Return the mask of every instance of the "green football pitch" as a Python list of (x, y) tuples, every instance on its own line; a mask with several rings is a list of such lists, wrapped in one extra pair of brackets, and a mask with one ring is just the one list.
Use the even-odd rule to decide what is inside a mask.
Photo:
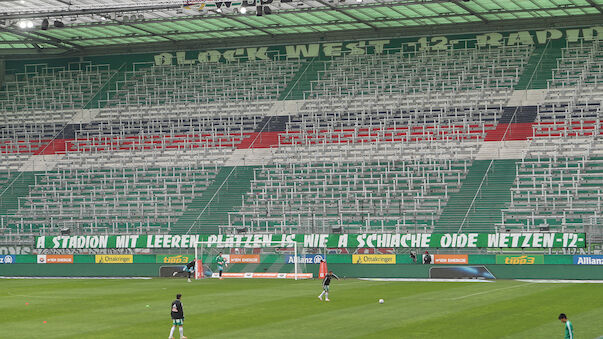
[[(190, 338), (350, 338), (361, 337), (384, 338), (564, 338), (563, 326), (557, 319), (558, 313), (565, 312), (574, 324), (576, 338), (596, 338), (603, 335), (603, 284), (587, 284), (533, 283), (517, 281), (499, 281), (488, 283), (454, 282), (413, 282), (369, 281), (350, 279), (332, 282), (329, 303), (316, 299), (321, 290), (321, 281), (248, 280), (234, 279), (222, 281), (211, 279), (187, 283), (185, 279), (153, 279), (149, 280), (0, 280), (0, 338), (167, 338), (170, 330), (170, 305), (176, 294), (181, 292), (185, 315), (184, 335)], [(380, 298), (385, 300), (384, 304), (377, 303)]]

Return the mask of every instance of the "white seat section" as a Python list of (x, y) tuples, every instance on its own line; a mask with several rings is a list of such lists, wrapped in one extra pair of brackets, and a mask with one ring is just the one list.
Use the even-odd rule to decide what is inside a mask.
[(98, 64), (94, 65), (89, 62), (70, 63), (64, 67), (52, 67), (45, 64), (34, 64), (26, 66), (25, 72), (9, 76), (0, 93), (0, 123), (19, 122), (36, 123), (67, 122), (77, 110), (84, 107), (110, 78), (117, 72), (111, 69), (109, 65)]
[(603, 41), (599, 40), (598, 41), (586, 42), (582, 41), (570, 44), (562, 50), (562, 56), (558, 61), (558, 66), (553, 72), (553, 78), (548, 83), (549, 91), (546, 99), (549, 104), (562, 103), (592, 103), (601, 104), (603, 101)]
[(330, 232), (334, 230), (394, 232), (419, 231), (431, 231), (450, 194), (459, 190), (479, 146), (478, 142), (435, 141), (398, 144), (393, 143), (314, 145), (279, 147), (273, 155), (274, 165), (264, 166), (256, 173), (251, 190), (246, 196), (241, 211), (230, 213), (230, 224), (224, 230), (245, 228), (255, 232), (266, 232), (272, 230), (280, 232)]
[(579, 103), (545, 104), (538, 107), (539, 112), (533, 127), (535, 137), (560, 137), (564, 138), (571, 137), (584, 137), (601, 135), (603, 126), (602, 122), (603, 118), (602, 105), (599, 103)]
[(257, 61), (217, 63), (203, 63), (192, 65), (166, 66), (155, 66), (151, 64), (134, 64), (132, 70), (126, 72), (123, 80), (118, 81), (116, 90), (107, 100), (107, 106), (142, 106), (215, 103), (226, 102), (269, 100), (276, 100), (287, 84), (298, 71), (302, 63), (298, 60), (288, 60), (277, 56), (276, 60), (270, 61), (261, 60)]
[(494, 129), (497, 121), (502, 116), (502, 103), (491, 107), (478, 104), (474, 105), (467, 103), (457, 106), (446, 105), (440, 106), (419, 106), (413, 109), (407, 107), (413, 106), (400, 103), (396, 104), (378, 100), (374, 103), (364, 103), (356, 107), (349, 105), (339, 106), (343, 101), (309, 100), (299, 115), (290, 117), (287, 126), (287, 132), (283, 137), (280, 144), (345, 143), (372, 142), (386, 141), (397, 142), (424, 140), (482, 140), (487, 132)]
[(520, 228), (524, 230), (538, 230), (542, 228), (569, 232), (584, 231), (601, 224), (601, 218), (603, 211), (603, 138), (599, 135), (582, 135), (574, 133), (560, 135), (535, 137), (531, 142), (524, 160), (517, 164), (517, 175), (512, 192), (512, 202), (502, 213), (502, 227), (508, 224), (507, 228)]
[(523, 161), (517, 164), (517, 175), (512, 192), (512, 202), (503, 212), (502, 227), (520, 228), (524, 230), (534, 230), (585, 231), (602, 225), (603, 177), (603, 112), (601, 107), (603, 100), (603, 43), (599, 41), (570, 44), (562, 50), (562, 56), (558, 60), (558, 66), (553, 72), (553, 77), (548, 83), (548, 90), (545, 102), (538, 107), (538, 115), (533, 126), (534, 134)]
[[(268, 232), (430, 232), (436, 223), (452, 193), (458, 192), (475, 160), (520, 159), (510, 204), (501, 211), (501, 227), (577, 229), (600, 221), (599, 163), (603, 154), (601, 147), (600, 42), (580, 43), (566, 46), (545, 92), (540, 91), (533, 139), (509, 142), (509, 149), (482, 147), (488, 133), (495, 130), (534, 50), (533, 45), (409, 52), (387, 51), (383, 54), (353, 55), (303, 60), (279, 57), (272, 61), (231, 62), (165, 66), (137, 63), (118, 73), (104, 65), (85, 64), (59, 69), (38, 65), (8, 81), (0, 100), (0, 171), (36, 170), (39, 159), (52, 159), (45, 173), (37, 173), (27, 195), (20, 198), (18, 209), (10, 211), (9, 228), (23, 232), (55, 231), (60, 227), (77, 227), (84, 232), (117, 232), (125, 228), (142, 232), (168, 230), (225, 166), (256, 166), (250, 189), (221, 226), (224, 233), (245, 230)], [(268, 131), (261, 149), (245, 149), (259, 131)], [(301, 69), (316, 71), (304, 86), (298, 86)], [(45, 106), (39, 99), (25, 104), (25, 94), (55, 102), (54, 106)], [(94, 112), (81, 111), (91, 98), (100, 98)], [(58, 81), (70, 81), (75, 84), (59, 90)], [(278, 101), (296, 90), (290, 102)], [(24, 95), (13, 98), (8, 96), (23, 89)]]
[(157, 230), (169, 231), (170, 226), (183, 212), (190, 201), (207, 187), (217, 172), (216, 166), (180, 167), (167, 165), (163, 167), (153, 167), (139, 166), (135, 168), (121, 167), (103, 170), (79, 169), (69, 168), (36, 176), (36, 183), (27, 196), (20, 199), (18, 212), (8, 218), (9, 222), (25, 232), (30, 232), (37, 228), (47, 228), (68, 227), (72, 230), (86, 232), (90, 230), (109, 232), (129, 231), (134, 232)]
[(352, 96), (377, 94), (385, 96), (401, 96), (401, 94), (409, 94), (425, 92), (461, 92), (467, 90), (489, 88), (510, 88), (519, 80), (522, 70), (533, 50), (533, 47), (512, 46), (503, 48), (489, 49), (468, 48), (439, 51), (425, 51), (376, 55), (350, 55), (334, 58), (325, 64), (325, 70), (320, 73), (320, 79), (315, 82), (307, 97), (313, 98), (328, 95), (348, 95)]

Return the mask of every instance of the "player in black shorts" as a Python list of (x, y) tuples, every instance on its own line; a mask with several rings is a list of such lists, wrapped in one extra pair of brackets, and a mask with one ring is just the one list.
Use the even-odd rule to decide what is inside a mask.
[[(185, 265), (182, 271), (187, 272), (188, 282), (191, 282), (191, 276), (195, 271), (195, 260), (194, 260)], [(177, 271), (173, 273), (173, 276), (176, 276), (177, 272), (178, 273)]]

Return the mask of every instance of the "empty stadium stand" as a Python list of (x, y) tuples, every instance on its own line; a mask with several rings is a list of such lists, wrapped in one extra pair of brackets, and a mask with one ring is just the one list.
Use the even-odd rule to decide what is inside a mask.
[[(116, 66), (88, 62), (70, 63), (63, 67), (32, 63), (4, 84), (0, 93), (0, 228), (4, 233), (53, 234), (65, 228), (77, 233), (298, 232), (432, 232), (540, 230), (578, 231), (601, 224), (603, 173), (602, 119), (603, 91), (603, 41), (555, 42), (543, 46), (515, 45), (492, 48), (467, 47), (432, 51), (387, 51), (377, 54), (291, 59), (279, 56), (268, 62), (262, 60), (163, 66), (137, 62)], [(540, 91), (541, 101), (529, 102), (528, 91)]]

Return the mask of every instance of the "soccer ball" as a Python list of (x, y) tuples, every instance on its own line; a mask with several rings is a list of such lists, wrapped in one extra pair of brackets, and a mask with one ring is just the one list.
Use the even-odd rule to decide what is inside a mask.
[(379, 303), (382, 304), (384, 303), (384, 299), (379, 299)]

